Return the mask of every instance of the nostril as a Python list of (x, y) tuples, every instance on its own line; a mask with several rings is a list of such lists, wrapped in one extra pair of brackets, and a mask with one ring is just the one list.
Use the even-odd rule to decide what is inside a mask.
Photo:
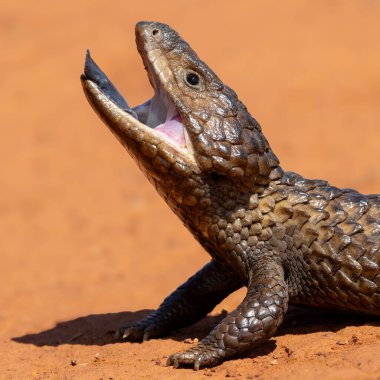
[(152, 34), (154, 36), (158, 35), (159, 34), (159, 30), (157, 29), (153, 29)]

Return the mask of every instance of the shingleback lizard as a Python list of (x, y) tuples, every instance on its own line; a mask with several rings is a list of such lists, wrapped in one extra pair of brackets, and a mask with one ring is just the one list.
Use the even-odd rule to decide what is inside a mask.
[(136, 26), (136, 42), (155, 95), (144, 104), (131, 109), (87, 52), (82, 84), (89, 103), (126, 149), (155, 188), (211, 257), (211, 261), (164, 300), (158, 309), (143, 319), (119, 329), (119, 337), (124, 340), (141, 341), (166, 335), (171, 331), (201, 319), (234, 290), (247, 286), (247, 293), (242, 303), (214, 328), (209, 335), (192, 348), (168, 357), (168, 365), (201, 367), (217, 365), (224, 360), (244, 353), (274, 335), (284, 318), (289, 303), (338, 308), (380, 316), (380, 195), (363, 195), (352, 189), (339, 189), (322, 180), (311, 180), (294, 173), (282, 170), (258, 123), (248, 112), (233, 90), (226, 86), (177, 33), (167, 25), (155, 22), (139, 22)]

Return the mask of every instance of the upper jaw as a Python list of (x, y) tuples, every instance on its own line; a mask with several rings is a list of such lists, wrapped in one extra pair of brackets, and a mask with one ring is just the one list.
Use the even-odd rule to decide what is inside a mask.
[(132, 108), (128, 104), (123, 97), (91, 57), (87, 50), (84, 72), (81, 77), (83, 89), (90, 104), (111, 130), (125, 146), (129, 145), (127, 139), (134, 139), (132, 131), (139, 130), (144, 133), (145, 139), (168, 145), (184, 158), (192, 166), (196, 166), (191, 142), (185, 127), (182, 123), (182, 118), (170, 95), (171, 81), (173, 76), (166, 59), (160, 49), (149, 40), (149, 31), (154, 23), (138, 23), (136, 27), (136, 40), (138, 48), (148, 72), (149, 79), (155, 92), (153, 97), (142, 105)]

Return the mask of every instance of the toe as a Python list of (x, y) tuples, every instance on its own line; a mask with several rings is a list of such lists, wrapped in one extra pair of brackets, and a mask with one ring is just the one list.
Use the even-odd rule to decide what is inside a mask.
[(167, 365), (176, 368), (183, 366), (189, 367), (193, 367), (196, 371), (205, 366), (210, 367), (220, 364), (222, 360), (220, 356), (216, 354), (215, 350), (213, 350), (203, 346), (197, 346), (183, 352), (176, 353), (170, 356), (167, 361)]
[(167, 363), (168, 366), (172, 366), (175, 368), (177, 368), (181, 366), (193, 366), (195, 370), (199, 370), (202, 364), (202, 361), (200, 357), (190, 350), (188, 351), (176, 353), (172, 355), (168, 358)]
[(142, 342), (144, 335), (144, 329), (141, 327), (132, 326), (128, 327), (124, 327), (119, 329), (117, 333), (117, 338), (123, 340)]

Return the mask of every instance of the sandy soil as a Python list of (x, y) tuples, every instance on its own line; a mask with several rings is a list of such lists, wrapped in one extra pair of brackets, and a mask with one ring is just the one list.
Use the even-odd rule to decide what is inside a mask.
[(196, 325), (177, 332), (167, 338), (141, 344), (113, 343), (112, 332), (120, 324), (139, 318), (158, 306), (161, 300), (208, 260), (207, 256), (157, 195), (128, 156), (86, 103), (79, 81), (85, 48), (91, 48), (93, 55), (132, 104), (142, 103), (152, 93), (134, 45), (134, 22), (145, 19), (167, 22), (180, 31), (200, 55), (240, 96), (260, 123), (285, 169), (297, 171), (308, 177), (324, 178), (341, 187), (353, 187), (367, 193), (380, 191), (380, 111), (380, 0), (344, 1), (215, 1), (71, 1), (61, 2), (4, 0), (0, 10), (0, 115), (1, 120), (0, 153), (1, 164), (0, 187), (0, 379), (185, 379), (237, 377), (248, 379), (366, 379), (380, 379), (380, 323), (372, 318), (356, 318), (341, 314), (330, 315), (312, 310), (292, 310), (278, 334), (248, 357), (231, 361), (211, 370), (175, 370), (164, 366), (166, 355), (189, 346), (189, 341), (202, 338), (223, 315), (223, 309), (232, 310), (243, 296), (242, 291), (234, 294), (216, 308), (212, 315)]

